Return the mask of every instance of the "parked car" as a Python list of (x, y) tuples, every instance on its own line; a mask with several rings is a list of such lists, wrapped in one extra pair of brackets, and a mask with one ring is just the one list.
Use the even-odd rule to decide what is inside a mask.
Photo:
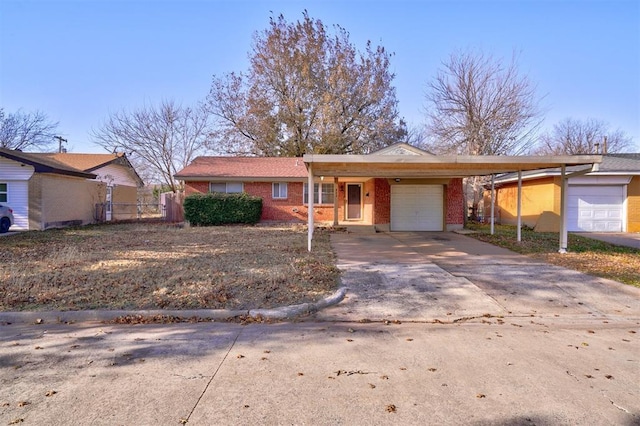
[(9, 228), (14, 224), (13, 210), (8, 206), (0, 204), (0, 233), (4, 233), (8, 232)]

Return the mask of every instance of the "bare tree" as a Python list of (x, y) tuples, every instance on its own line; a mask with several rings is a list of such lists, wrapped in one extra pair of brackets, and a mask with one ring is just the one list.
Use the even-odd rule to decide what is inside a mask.
[(394, 76), (389, 69), (391, 55), (382, 47), (374, 47), (368, 42), (364, 52), (357, 52), (346, 30), (336, 25), (335, 35), (330, 35), (321, 20), (312, 20), (305, 11), (301, 22), (288, 23), (281, 14), (277, 19), (271, 18), (269, 28), (255, 36), (250, 57), (250, 68), (247, 73), (232, 73), (219, 77), (214, 77), (209, 97), (210, 110), (217, 120), (217, 142), (226, 151), (240, 154), (274, 156), (300, 156), (306, 153), (365, 153), (401, 140), (406, 135), (406, 129), (398, 117), (395, 89), (391, 84)]
[(174, 174), (187, 165), (197, 156), (206, 150), (208, 131), (208, 123), (206, 111), (200, 106), (193, 108), (180, 106), (173, 101), (162, 101), (158, 107), (146, 106), (132, 112), (121, 111), (111, 115), (99, 130), (92, 132), (94, 142), (111, 152), (122, 151), (126, 152), (133, 164), (151, 181), (159, 181), (175, 192), (179, 189), (179, 184), (174, 178)]
[(19, 150), (27, 150), (31, 149), (45, 151), (53, 148), (55, 142), (54, 137), (58, 126), (58, 122), (53, 122), (43, 113), (39, 111), (31, 113), (25, 113), (20, 110), (14, 113), (5, 113), (4, 108), (0, 108), (0, 147), (5, 148)]
[(621, 152), (633, 146), (632, 139), (621, 130), (609, 131), (609, 124), (601, 120), (591, 118), (583, 121), (571, 118), (567, 118), (554, 125), (551, 131), (542, 135), (539, 144), (534, 153), (541, 155), (564, 155), (608, 153), (616, 153)]
[(515, 54), (507, 65), (501, 60), (480, 52), (469, 51), (451, 55), (433, 81), (429, 83), (426, 97), (427, 105), (428, 130), (431, 138), (432, 151), (442, 153), (453, 153), (471, 155), (500, 155), (521, 153), (531, 141), (534, 133), (541, 123), (540, 112), (534, 86), (527, 77), (519, 74)]

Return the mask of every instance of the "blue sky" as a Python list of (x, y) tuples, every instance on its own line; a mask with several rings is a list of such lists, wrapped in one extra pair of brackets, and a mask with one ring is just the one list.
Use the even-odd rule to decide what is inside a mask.
[(480, 49), (495, 56), (509, 58), (514, 51), (519, 52), (520, 71), (536, 83), (546, 111), (544, 125), (546, 129), (565, 117), (602, 119), (633, 138), (636, 151), (640, 151), (640, 1), (583, 1), (381, 1), (304, 1), (140, 0), (32, 1), (0, 0), (0, 104), (7, 112), (40, 110), (59, 123), (59, 133), (66, 138), (71, 152), (102, 152), (90, 142), (89, 131), (99, 128), (109, 113), (170, 99), (189, 105), (206, 98), (213, 75), (246, 70), (253, 34), (267, 28), (270, 16), (282, 13), (289, 22), (301, 19), (303, 9), (328, 26), (339, 24), (350, 32), (352, 42), (362, 51), (368, 39), (395, 54), (391, 61), (400, 113), (412, 126), (424, 123), (425, 86), (452, 52), (462, 49)]

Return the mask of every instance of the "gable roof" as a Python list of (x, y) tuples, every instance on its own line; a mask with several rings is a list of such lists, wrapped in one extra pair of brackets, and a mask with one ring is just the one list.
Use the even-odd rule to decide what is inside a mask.
[(124, 153), (106, 153), (102, 154), (82, 153), (38, 153), (32, 155), (40, 156), (46, 158), (50, 158), (71, 167), (87, 172), (92, 172), (100, 168), (105, 167), (111, 164), (118, 164), (130, 169), (133, 173), (135, 180), (138, 181), (138, 185), (142, 186), (144, 183)]
[(51, 158), (69, 166), (85, 171), (91, 171), (109, 164), (125, 155), (121, 153), (117, 154), (94, 154), (72, 153), (39, 153), (34, 155)]
[(36, 172), (41, 173), (50, 173), (93, 179), (97, 178), (95, 174), (73, 167), (48, 156), (35, 153), (26, 153), (21, 151), (8, 149), (4, 148), (0, 148), (0, 156), (28, 165), (33, 166)]
[(419, 148), (410, 145), (406, 143), (397, 143), (373, 152), (368, 155), (424, 155), (433, 156), (433, 154)]
[(200, 156), (195, 159), (187, 166), (174, 176), (179, 180), (204, 180), (221, 179), (254, 180), (293, 179), (297, 180), (306, 178), (308, 176), (306, 167), (302, 159), (293, 157), (224, 157)]
[[(640, 154), (632, 153), (630, 154), (608, 154), (602, 155), (602, 161), (598, 166), (598, 170), (587, 174), (588, 176), (599, 175), (640, 175)], [(536, 179), (545, 177), (558, 176), (562, 173), (560, 168), (547, 168), (538, 170), (526, 171), (522, 173), (522, 179), (527, 180)], [(510, 182), (517, 180), (517, 173), (508, 173), (496, 177), (495, 184)], [(567, 173), (577, 172), (585, 169), (585, 166), (571, 166), (566, 168)]]

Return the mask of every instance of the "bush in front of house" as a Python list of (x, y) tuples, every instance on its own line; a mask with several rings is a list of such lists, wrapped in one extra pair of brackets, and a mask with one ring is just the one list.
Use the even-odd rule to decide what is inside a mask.
[(217, 193), (211, 193), (207, 194), (196, 194), (186, 197), (183, 204), (185, 220), (195, 226), (206, 226), (232, 224), (254, 224), (260, 221), (262, 206), (262, 198), (248, 195), (244, 193), (233, 194)]

